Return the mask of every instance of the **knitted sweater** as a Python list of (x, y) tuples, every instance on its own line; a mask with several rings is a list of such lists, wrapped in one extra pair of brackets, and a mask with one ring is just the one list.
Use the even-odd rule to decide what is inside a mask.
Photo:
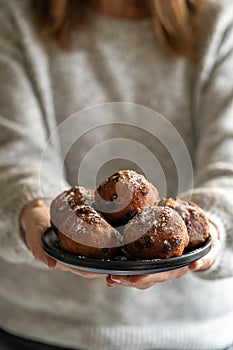
[[(0, 324), (3, 329), (20, 336), (62, 346), (88, 350), (196, 349), (201, 350), (222, 349), (232, 343), (233, 305), (233, 82), (233, 9), (230, 4), (217, 11), (210, 10), (206, 18), (206, 31), (202, 59), (195, 63), (168, 55), (156, 42), (149, 20), (135, 21), (108, 17), (90, 12), (86, 27), (73, 37), (74, 51), (64, 52), (54, 43), (40, 40), (35, 30), (28, 0), (0, 0), (0, 138), (1, 142), (0, 159), (0, 259), (1, 263), (0, 304)], [(192, 200), (199, 204), (219, 230), (222, 243), (222, 251), (212, 267), (202, 272), (193, 272), (181, 278), (158, 284), (148, 290), (121, 287), (107, 288), (104, 279), (87, 280), (70, 273), (49, 269), (34, 260), (20, 232), (18, 215), (26, 203), (41, 196), (53, 197), (65, 188), (77, 183), (77, 169), (86, 154), (104, 141), (118, 139), (117, 150), (123, 139), (133, 140), (154, 154), (164, 173), (167, 187), (166, 195), (177, 195), (177, 163), (182, 164), (183, 156), (174, 163), (170, 151), (149, 132), (156, 127), (162, 135), (158, 122), (147, 122), (147, 116), (139, 113), (130, 114), (132, 125), (125, 125), (121, 115), (111, 117), (112, 122), (93, 129), (89, 128), (89, 122), (95, 123), (94, 113), (97, 120), (108, 104), (100, 105), (107, 102), (128, 102), (129, 106), (142, 105), (145, 110), (155, 110), (165, 117), (175, 129), (188, 150), (194, 170), (194, 188), (191, 192), (180, 183), (185, 193), (179, 193), (180, 197), (187, 198), (192, 194)], [(102, 167), (97, 177), (98, 181), (112, 170), (121, 167), (135, 167), (140, 154), (133, 144), (127, 164), (120, 152), (109, 168)], [(95, 112), (73, 123), (71, 128), (61, 128), (47, 145), (48, 140), (58, 125), (75, 113), (92, 105), (97, 105)], [(90, 182), (100, 159), (96, 156), (87, 162), (86, 175)], [(148, 178), (163, 192), (163, 184), (147, 170)], [(75, 135), (83, 135), (70, 147), (66, 146)], [(106, 147), (114, 153), (115, 145), (107, 143)], [(150, 169), (149, 155), (143, 162)], [(65, 167), (61, 175), (63, 158)]]

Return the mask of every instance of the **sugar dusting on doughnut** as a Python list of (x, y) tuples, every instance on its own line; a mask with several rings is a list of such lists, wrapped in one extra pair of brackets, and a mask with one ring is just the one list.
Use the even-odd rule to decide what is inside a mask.
[(112, 175), (99, 186), (95, 192), (95, 209), (100, 212), (111, 225), (115, 226), (120, 226), (125, 224), (143, 209), (149, 205), (156, 205), (159, 200), (159, 195), (157, 189), (152, 184), (148, 182), (144, 176), (131, 170), (122, 170)]
[(93, 203), (94, 199), (94, 192), (81, 187), (76, 186), (67, 191), (64, 192), (53, 200), (50, 208), (51, 224), (58, 236), (60, 246), (63, 250), (73, 254), (83, 255), (88, 257), (99, 258), (109, 258), (120, 253), (121, 237), (120, 233), (117, 231), (102, 218), (100, 214), (95, 211), (89, 204)]
[(92, 208), (89, 206), (84, 205), (75, 207), (73, 215), (66, 218), (66, 219), (60, 227), (58, 233), (59, 243), (62, 249), (70, 253), (75, 254), (83, 255), (87, 257), (98, 258), (110, 258), (120, 253), (121, 237), (120, 233), (111, 226)]
[(188, 233), (189, 237), (189, 244), (187, 249), (192, 249), (197, 247), (201, 245), (207, 238), (209, 234), (209, 224), (208, 219), (201, 208), (196, 204), (192, 202), (186, 202), (180, 199), (176, 198), (164, 198), (157, 204), (160, 206), (164, 206), (164, 205), (168, 206), (173, 209), (181, 216), (184, 221), (187, 228)]
[(168, 258), (182, 255), (184, 248), (188, 245), (189, 239), (186, 227), (183, 221), (175, 211), (167, 206), (163, 207), (150, 207), (152, 206), (146, 208), (129, 222), (125, 227), (123, 235), (123, 244), (124, 242), (123, 250), (128, 257), (132, 259)]
[(102, 182), (95, 192), (80, 186), (76, 186), (62, 193), (51, 203), (51, 223), (58, 236), (60, 245), (63, 250), (76, 255), (103, 259), (109, 259), (121, 255), (120, 247), (128, 259), (136, 260), (141, 259), (169, 258), (182, 255), (184, 249), (192, 249), (205, 241), (209, 234), (208, 220), (202, 210), (194, 202), (185, 202), (177, 198), (164, 198), (159, 203), (159, 195), (157, 189), (142, 175), (130, 170), (120, 170)]

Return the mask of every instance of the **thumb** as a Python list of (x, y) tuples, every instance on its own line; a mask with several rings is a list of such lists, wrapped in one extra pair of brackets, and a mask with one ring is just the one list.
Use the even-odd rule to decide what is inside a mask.
[(53, 259), (47, 255), (44, 251), (42, 247), (41, 241), (41, 237), (42, 235), (49, 226), (50, 225), (45, 225), (41, 224), (36, 224), (26, 232), (25, 238), (28, 245), (35, 259), (42, 262), (48, 266), (50, 268), (55, 268), (56, 264), (56, 260)]
[(27, 244), (33, 255), (35, 259), (44, 263), (50, 268), (54, 268), (56, 265), (56, 261), (47, 255), (44, 251), (42, 247), (41, 240), (41, 236), (50, 225), (50, 221), (47, 208), (45, 206), (46, 204), (41, 200), (32, 203), (27, 206), (24, 210), (22, 214), (21, 219), (22, 226), (25, 232), (25, 237)]

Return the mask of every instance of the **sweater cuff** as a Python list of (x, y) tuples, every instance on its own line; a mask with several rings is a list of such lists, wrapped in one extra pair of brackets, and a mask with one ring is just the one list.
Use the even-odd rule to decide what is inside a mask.
[(206, 279), (212, 279), (232, 277), (233, 275), (233, 239), (232, 235), (233, 229), (233, 202), (229, 198), (229, 194), (224, 190), (217, 188), (197, 188), (192, 191), (188, 191), (180, 195), (179, 198), (186, 200), (190, 200), (190, 199), (201, 207), (210, 221), (216, 226), (219, 232), (220, 236), (219, 238), (221, 242), (221, 251), (213, 264), (208, 269), (192, 272), (197, 276)]
[(46, 193), (46, 198), (53, 198), (61, 192), (61, 187), (64, 189), (70, 187), (65, 181), (59, 186), (50, 183), (51, 181), (46, 184), (41, 184), (40, 188), (38, 188), (38, 181), (26, 181), (28, 182), (21, 185), (17, 184), (17, 188), (10, 188), (10, 200), (6, 200), (0, 209), (1, 218), (0, 227), (0, 243), (1, 247), (0, 258), (8, 262), (15, 264), (20, 264), (22, 263), (31, 265), (42, 268), (48, 268), (43, 264), (35, 260), (25, 241), (23, 232), (19, 223), (19, 217), (23, 207), (30, 202), (42, 197)]

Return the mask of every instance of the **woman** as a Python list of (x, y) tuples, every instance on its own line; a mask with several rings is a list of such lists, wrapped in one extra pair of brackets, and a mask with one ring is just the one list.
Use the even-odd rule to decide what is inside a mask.
[[(3, 330), (26, 339), (57, 346), (91, 350), (96, 349), (190, 349), (209, 350), (224, 349), (231, 346), (233, 338), (230, 326), (233, 319), (232, 281), (233, 271), (232, 207), (233, 183), (233, 149), (232, 145), (233, 83), (231, 74), (233, 63), (233, 19), (230, 5), (216, 7), (216, 3), (198, 0), (163, 0), (145, 1), (133, 0), (67, 1), (63, 0), (1, 1), (0, 41), (1, 45), (0, 63), (1, 77), (1, 163), (0, 188), (2, 200), (0, 205), (1, 219), (1, 326)], [(40, 173), (40, 184), (38, 180), (41, 157), (48, 139), (58, 124), (74, 113), (88, 106), (113, 101), (120, 101), (140, 104), (153, 109), (165, 116), (180, 133), (191, 155), (196, 176), (192, 199), (201, 206), (209, 218), (213, 243), (210, 254), (189, 266), (169, 272), (142, 276), (109, 276), (82, 272), (68, 268), (50, 258), (43, 252), (40, 241), (41, 235), (50, 223), (45, 207), (59, 191), (58, 176), (62, 149), (69, 135), (62, 135), (55, 145), (51, 145), (45, 161), (47, 171)], [(77, 147), (76, 158), (71, 154), (66, 166), (67, 177), (62, 179), (65, 188), (75, 183), (76, 174), (71, 166), (82, 154)], [(169, 164), (165, 162), (164, 167), (168, 177), (168, 195), (172, 195), (175, 177)], [(150, 143), (149, 136), (138, 134), (137, 139), (146, 145)], [(2, 332), (5, 348), (10, 348), (9, 336)], [(112, 128), (99, 131), (107, 139), (112, 133)], [(25, 342), (29, 349), (40, 347), (36, 343)], [(166, 158), (164, 150), (159, 152), (162, 163)], [(114, 135), (121, 135), (121, 130), (114, 130)], [(41, 186), (46, 198), (41, 198)]]

